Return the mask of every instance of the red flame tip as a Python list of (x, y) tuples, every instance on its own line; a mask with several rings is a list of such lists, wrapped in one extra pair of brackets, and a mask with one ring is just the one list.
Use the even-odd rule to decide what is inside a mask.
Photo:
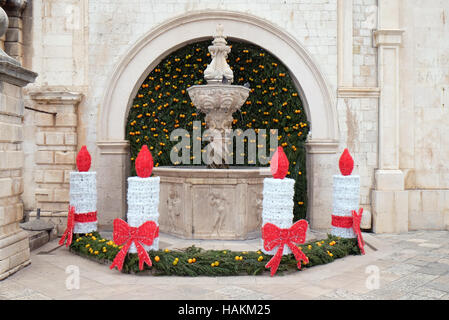
[(270, 169), (274, 179), (284, 179), (288, 172), (289, 164), (288, 158), (287, 157), (283, 149), (283, 147), (278, 147), (277, 151), (273, 154), (270, 165)]
[(86, 146), (82, 146), (82, 147), (78, 153), (77, 157), (76, 158), (76, 164), (79, 172), (86, 172), (90, 169), (91, 163), (91, 158), (90, 154), (87, 149)]
[(148, 148), (147, 145), (143, 145), (136, 159), (135, 164), (135, 168), (138, 176), (142, 178), (146, 178), (150, 177), (152, 172), (153, 166), (153, 159), (151, 153)]
[(340, 171), (343, 176), (347, 176), (351, 175), (354, 167), (354, 161), (347, 148), (346, 148), (343, 153), (341, 157), (340, 156), (339, 165)]

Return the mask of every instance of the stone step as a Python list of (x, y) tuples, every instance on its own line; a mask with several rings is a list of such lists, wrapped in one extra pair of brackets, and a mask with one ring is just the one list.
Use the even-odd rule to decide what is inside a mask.
[(36, 250), (49, 242), (56, 238), (55, 232), (51, 231), (35, 231), (25, 230), (28, 234), (30, 251)]

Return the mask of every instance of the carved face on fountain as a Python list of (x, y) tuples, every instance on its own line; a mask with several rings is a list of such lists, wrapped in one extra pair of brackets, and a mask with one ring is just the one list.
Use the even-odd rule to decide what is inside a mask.
[[(226, 61), (227, 56), (232, 49), (227, 45), (223, 32), (223, 28), (220, 24), (217, 28), (217, 33), (214, 38), (213, 45), (208, 47), (213, 59), (204, 72), (204, 77), (207, 81), (207, 85), (196, 85), (191, 87), (187, 90), (193, 103), (198, 110), (206, 114), (206, 124), (208, 128), (222, 130), (231, 129), (232, 123), (232, 113), (238, 111), (249, 96), (249, 89), (243, 86), (231, 85), (233, 78), (233, 73)], [(218, 150), (222, 145), (215, 145), (212, 141), (211, 146), (217, 149), (217, 154), (223, 154), (220, 164), (224, 163), (228, 150)], [(219, 167), (223, 168), (227, 166), (218, 166), (218, 164), (211, 166), (215, 168)], [(227, 140), (226, 135), (222, 139)]]

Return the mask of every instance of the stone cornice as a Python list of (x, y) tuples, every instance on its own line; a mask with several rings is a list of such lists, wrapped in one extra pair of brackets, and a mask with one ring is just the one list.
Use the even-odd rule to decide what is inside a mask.
[(374, 31), (373, 36), (374, 44), (376, 47), (383, 46), (400, 46), (402, 43), (402, 36), (405, 31), (404, 30), (394, 29), (382, 29)]
[(34, 92), (27, 92), (31, 99), (39, 103), (48, 104), (62, 104), (77, 105), (82, 99), (83, 95), (82, 93), (74, 92), (52, 91), (32, 91)]
[(305, 143), (307, 153), (312, 154), (332, 154), (337, 152), (338, 150), (339, 145), (338, 141), (328, 140), (314, 140), (312, 139)]
[(129, 141), (125, 140), (121, 141), (97, 141), (97, 145), (100, 151), (100, 154), (113, 154), (117, 155), (124, 154), (128, 154), (129, 150)]
[(34, 82), (38, 74), (24, 68), (20, 66), (20, 64), (13, 63), (8, 59), (13, 59), (9, 57), (0, 56), (0, 80), (22, 87), (23, 87), (30, 83)]

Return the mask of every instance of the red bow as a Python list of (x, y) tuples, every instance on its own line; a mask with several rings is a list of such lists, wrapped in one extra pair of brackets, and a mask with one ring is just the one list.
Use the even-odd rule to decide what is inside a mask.
[(304, 220), (300, 220), (288, 229), (282, 229), (271, 223), (266, 223), (262, 228), (262, 238), (264, 241), (264, 249), (269, 252), (278, 246), (278, 250), (271, 260), (266, 264), (265, 268), (271, 268), (271, 276), (273, 276), (276, 272), (280, 263), (285, 245), (289, 247), (298, 262), (298, 269), (301, 269), (301, 260), (308, 264), (308, 257), (294, 244), (300, 244), (305, 242), (306, 237), (306, 233), (308, 226), (308, 222)]
[(360, 208), (358, 214), (354, 209), (352, 212), (352, 218), (353, 222), (352, 224), (352, 228), (355, 234), (357, 235), (358, 245), (362, 254), (365, 254), (364, 247), (365, 243), (362, 237), (360, 226), (362, 218), (363, 212), (363, 208)]
[(134, 241), (135, 246), (136, 246), (139, 259), (139, 269), (143, 270), (144, 263), (151, 267), (152, 265), (151, 259), (142, 244), (150, 246), (153, 243), (154, 239), (158, 237), (159, 228), (154, 221), (148, 221), (144, 223), (139, 227), (131, 227), (124, 221), (120, 219), (115, 219), (113, 223), (113, 240), (116, 244), (120, 245), (124, 244), (123, 247), (116, 256), (110, 268), (113, 269), (116, 265), (119, 271), (121, 271), (123, 266), (124, 260), (129, 248)]
[(67, 221), (67, 225), (66, 229), (59, 242), (59, 245), (63, 245), (65, 241), (66, 237), (67, 239), (66, 247), (70, 247), (68, 246), (72, 243), (74, 224), (75, 226), (75, 207), (69, 205), (68, 216)]

